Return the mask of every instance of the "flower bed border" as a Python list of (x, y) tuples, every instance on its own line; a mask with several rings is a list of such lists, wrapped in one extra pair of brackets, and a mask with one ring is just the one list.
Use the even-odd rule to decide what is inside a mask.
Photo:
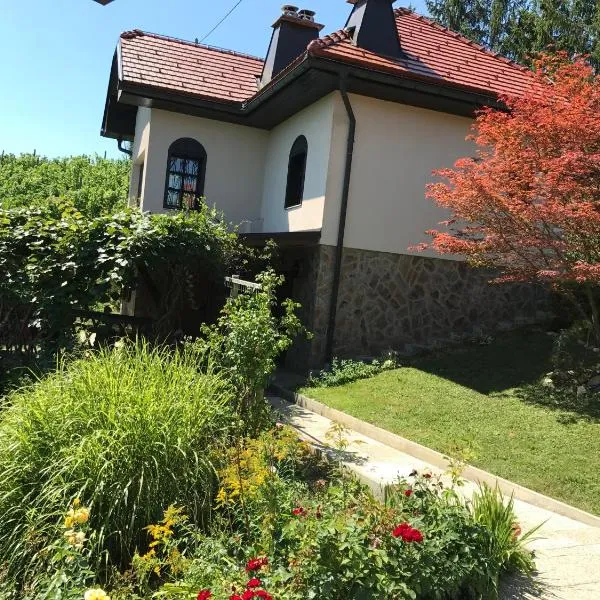
[[(325, 405), (313, 399), (290, 390), (280, 385), (275, 381), (270, 386), (280, 397), (287, 401), (331, 420), (383, 444), (444, 470), (448, 468), (448, 463), (443, 454), (424, 446)], [(600, 528), (600, 517), (587, 512), (475, 467), (468, 465), (462, 475), (465, 479), (478, 483), (485, 483), (492, 487), (498, 486), (503, 494), (537, 507), (594, 527)]]

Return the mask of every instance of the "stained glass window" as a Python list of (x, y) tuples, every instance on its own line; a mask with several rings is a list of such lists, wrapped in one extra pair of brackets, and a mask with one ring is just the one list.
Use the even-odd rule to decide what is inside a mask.
[(166, 186), (164, 204), (164, 208), (194, 210), (198, 209), (204, 190), (204, 183), (207, 157), (206, 152), (200, 143), (190, 138), (182, 138), (173, 143), (169, 149)]

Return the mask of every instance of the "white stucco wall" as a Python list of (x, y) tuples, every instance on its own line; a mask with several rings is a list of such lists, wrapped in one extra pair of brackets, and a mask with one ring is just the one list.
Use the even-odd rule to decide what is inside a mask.
[[(424, 232), (437, 226), (439, 222), (447, 218), (447, 214), (424, 196), (426, 184), (435, 181), (432, 171), (446, 167), (451, 167), (458, 158), (473, 154), (473, 144), (465, 140), (472, 123), (471, 119), (352, 94), (351, 100), (357, 121), (357, 126), (345, 239), (345, 247), (406, 254), (409, 247), (429, 239)], [(338, 174), (339, 186), (333, 184), (327, 199), (321, 243), (336, 245), (342, 174)], [(347, 129), (347, 119), (339, 102), (336, 107), (332, 157), (345, 157)], [(440, 257), (437, 253), (421, 253), (425, 255)], [(335, 169), (340, 172), (340, 164)]]
[[(300, 112), (270, 131), (266, 152), (264, 186), (262, 201), (263, 231), (268, 232), (312, 230), (321, 228), (328, 180), (335, 100), (333, 93)], [(308, 143), (308, 151), (303, 200), (301, 205), (287, 209), (284, 205), (286, 190), (289, 155), (294, 141), (301, 135), (305, 135)]]
[(207, 202), (225, 213), (227, 219), (236, 224), (260, 219), (266, 147), (269, 133), (261, 130), (152, 108), (147, 146), (142, 209), (154, 213), (167, 212), (163, 207), (168, 150), (171, 144), (179, 138), (190, 137), (201, 143), (207, 152), (205, 194)]
[[(129, 197), (129, 202), (130, 206), (137, 206), (138, 200), (138, 191), (140, 190), (139, 181), (141, 172), (140, 167), (143, 163), (145, 165), (149, 141), (150, 129), (151, 109), (142, 107), (137, 110), (135, 134), (132, 150), (132, 169), (130, 178)], [(145, 178), (142, 182), (141, 191), (142, 198), (144, 190)]]

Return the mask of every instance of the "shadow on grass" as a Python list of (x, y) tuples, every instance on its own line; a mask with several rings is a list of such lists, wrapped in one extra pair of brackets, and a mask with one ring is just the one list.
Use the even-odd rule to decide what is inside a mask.
[(474, 343), (425, 355), (412, 359), (407, 365), (448, 380), (486, 395), (533, 384), (553, 368), (551, 360), (553, 345), (553, 338), (545, 332), (536, 329), (509, 333), (500, 335), (487, 346)]
[(551, 392), (539, 386), (531, 385), (514, 391), (514, 395), (525, 403), (542, 407), (559, 412), (557, 420), (565, 425), (574, 424), (582, 420), (598, 423), (600, 422), (600, 394), (596, 393), (579, 396), (572, 390), (556, 390)]

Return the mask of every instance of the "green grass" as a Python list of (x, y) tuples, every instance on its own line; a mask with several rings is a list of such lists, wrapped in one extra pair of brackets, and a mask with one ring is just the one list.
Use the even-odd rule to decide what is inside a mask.
[(600, 420), (596, 409), (584, 406), (578, 411), (555, 404), (544, 404), (540, 397), (526, 393), (551, 367), (552, 338), (541, 332), (504, 335), (488, 346), (472, 345), (415, 359), (406, 367), (383, 373), (373, 378), (334, 388), (313, 388), (304, 390), (305, 394), (330, 406), (444, 453), (450, 453), (454, 447), (473, 446), (476, 456), (472, 464), (537, 491), (600, 515)]

